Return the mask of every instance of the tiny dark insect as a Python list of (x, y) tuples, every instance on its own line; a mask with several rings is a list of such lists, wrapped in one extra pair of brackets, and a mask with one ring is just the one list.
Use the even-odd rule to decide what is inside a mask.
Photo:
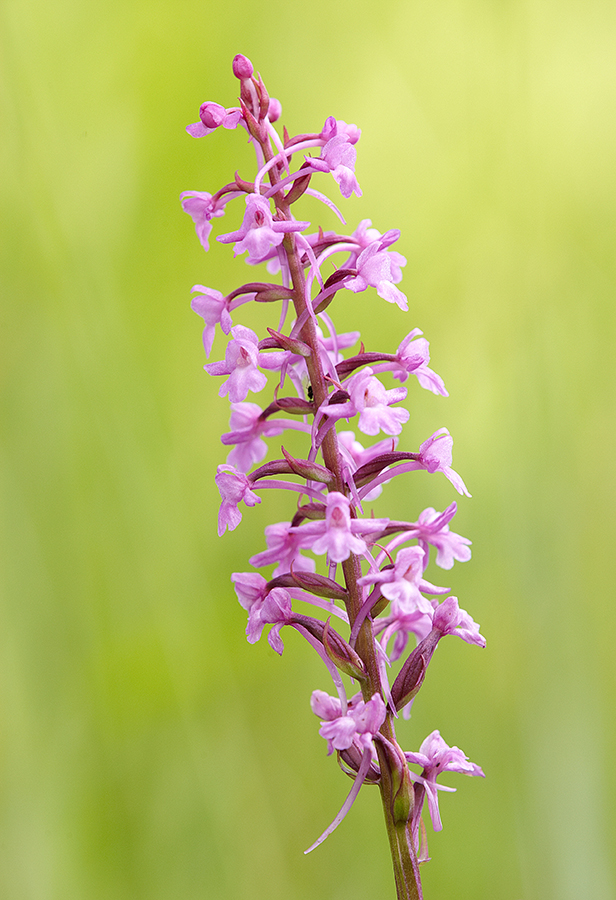
[(312, 401), (314, 398), (313, 390), (311, 385), (309, 384), (307, 388), (307, 395), (309, 400)]

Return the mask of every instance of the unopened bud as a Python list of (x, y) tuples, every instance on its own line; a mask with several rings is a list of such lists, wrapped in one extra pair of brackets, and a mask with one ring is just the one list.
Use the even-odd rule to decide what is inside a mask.
[(268, 111), (268, 115), (269, 121), (273, 123), (279, 119), (281, 115), (282, 111), (281, 103), (275, 98), (270, 98)]
[(248, 58), (241, 54), (237, 54), (233, 60), (233, 73), (236, 78), (240, 79), (246, 79), (251, 77), (254, 70), (252, 64)]
[(402, 774), (400, 785), (393, 798), (392, 805), (393, 819), (396, 824), (404, 824), (408, 822), (414, 805), (414, 790), (408, 768), (406, 766)]
[(438, 630), (443, 634), (450, 634), (454, 632), (460, 621), (460, 611), (456, 597), (450, 597), (445, 600), (436, 608), (433, 619), (433, 628)]
[(282, 452), (292, 472), (308, 480), (323, 483), (329, 486), (333, 485), (335, 479), (333, 473), (326, 467), (318, 463), (307, 460), (294, 458), (286, 451), (284, 447), (281, 447)]
[(348, 601), (348, 593), (343, 587), (333, 580), (319, 574), (300, 570), (295, 571), (291, 566), (291, 572), (276, 577), (267, 584), (270, 589), (274, 586), (289, 587), (299, 587), (308, 592), (320, 597), (333, 600)]
[(290, 624), (301, 626), (322, 644), (328, 656), (338, 669), (351, 677), (362, 680), (366, 677), (364, 665), (361, 659), (353, 648), (344, 640), (340, 634), (330, 627), (329, 620), (325, 623), (318, 619), (298, 614), (293, 614)]
[(311, 347), (299, 339), (289, 337), (273, 329), (268, 327), (268, 331), (283, 349), (305, 358), (309, 358), (312, 354)]
[(200, 106), (200, 118), (202, 122), (207, 128), (214, 129), (219, 127), (223, 122), (226, 116), (226, 109), (222, 106), (214, 102), (207, 101)]

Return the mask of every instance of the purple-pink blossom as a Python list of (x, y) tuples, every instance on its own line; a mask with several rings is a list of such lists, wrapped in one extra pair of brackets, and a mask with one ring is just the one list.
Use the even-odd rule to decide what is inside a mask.
[(405, 388), (396, 388), (387, 391), (369, 366), (351, 377), (345, 385), (355, 409), (359, 416), (358, 427), (366, 435), (377, 435), (380, 430), (389, 435), (398, 435), (409, 418), (408, 410), (401, 408), (391, 409), (392, 404), (405, 400), (407, 393)]
[(382, 238), (371, 244), (362, 251), (357, 259), (355, 276), (345, 281), (344, 287), (354, 292), (361, 292), (369, 286), (375, 287), (379, 296), (391, 303), (395, 303), (404, 311), (409, 310), (406, 295), (395, 286), (402, 278), (400, 267), (406, 265), (406, 258), (395, 251), (388, 251)]
[(230, 426), (232, 431), (222, 435), (221, 440), (224, 445), (234, 445), (227, 458), (227, 462), (242, 472), (248, 472), (253, 465), (261, 461), (266, 455), (268, 448), (263, 438), (281, 434), (284, 429), (284, 424), (279, 421), (261, 417), (262, 409), (257, 404), (242, 402), (231, 404)]
[(319, 158), (309, 158), (308, 161), (313, 169), (324, 172), (330, 172), (340, 188), (343, 197), (348, 198), (354, 193), (360, 198), (362, 192), (356, 178), (354, 170), (357, 152), (346, 133), (337, 133), (324, 145)]
[(290, 594), (283, 588), (274, 588), (268, 592), (267, 583), (263, 577), (257, 574), (249, 573), (233, 573), (232, 578), (240, 605), (248, 612), (248, 621), (246, 629), (246, 633), (249, 643), (255, 643), (260, 639), (264, 625), (270, 624), (274, 625), (268, 636), (268, 642), (277, 653), (282, 654), (283, 650), (283, 644), (279, 632), (284, 625), (290, 624), (293, 613)]
[(394, 565), (377, 572), (371, 572), (361, 578), (359, 583), (365, 585), (378, 584), (382, 595), (391, 602), (387, 617), (376, 619), (375, 631), (380, 634), (385, 649), (390, 639), (395, 636), (394, 646), (391, 655), (392, 660), (398, 659), (405, 649), (409, 633), (415, 634), (420, 641), (431, 632), (434, 611), (432, 604), (423, 594), (443, 594), (448, 592), (448, 588), (435, 586), (423, 578), (424, 560), (423, 550), (419, 547), (415, 546), (398, 551)]
[(259, 356), (257, 335), (250, 329), (240, 325), (231, 328), (232, 339), (228, 344), (224, 361), (204, 365), (205, 370), (212, 375), (229, 375), (219, 390), (219, 396), (229, 395), (229, 399), (234, 403), (244, 401), (249, 391), (258, 392), (264, 388), (267, 382), (266, 376), (258, 368)]
[(359, 693), (351, 699), (346, 714), (342, 714), (341, 701), (320, 690), (314, 690), (311, 697), (311, 710), (323, 721), (318, 732), (328, 743), (328, 756), (335, 750), (347, 750), (354, 744), (362, 751), (370, 747), (373, 738), (385, 720), (386, 708), (381, 696), (375, 693), (370, 700), (364, 702)]
[[(405, 756), (408, 762), (419, 765), (423, 767), (421, 775), (412, 774), (413, 780), (423, 786), (427, 795), (429, 810), (433, 827), (436, 832), (442, 830), (442, 823), (439, 810), (437, 789), (455, 791), (455, 789), (437, 785), (436, 780), (438, 776), (444, 772), (455, 772), (468, 775), (485, 777), (481, 768), (477, 765), (470, 762), (465, 754), (457, 747), (449, 747), (440, 735), (439, 731), (435, 730), (423, 741), (418, 752), (406, 752)], [(419, 814), (415, 812), (413, 818), (418, 820)]]
[(434, 508), (428, 507), (421, 513), (413, 531), (416, 529), (416, 536), (426, 555), (426, 565), (428, 560), (428, 545), (432, 545), (437, 549), (436, 564), (440, 567), (446, 569), (452, 569), (454, 560), (467, 561), (471, 558), (471, 552), (469, 548), (471, 541), (449, 530), (449, 523), (455, 514), (458, 506), (454, 501), (444, 512), (438, 513)]
[(432, 613), (430, 602), (421, 593), (436, 594), (444, 594), (448, 592), (449, 588), (435, 586), (423, 578), (424, 564), (424, 557), (423, 550), (419, 547), (415, 546), (400, 550), (397, 554), (395, 564), (378, 572), (371, 572), (361, 578), (359, 583), (366, 584), (379, 584), (381, 592), (387, 599), (407, 610), (417, 609), (423, 612)]
[(471, 497), (461, 477), (451, 468), (453, 439), (447, 428), (441, 428), (420, 445), (418, 465), (431, 473), (439, 471), (445, 475), (459, 493)]
[(392, 371), (393, 377), (403, 382), (407, 379), (409, 374), (414, 374), (422, 387), (442, 396), (449, 396), (442, 379), (439, 375), (429, 368), (428, 363), (430, 359), (429, 350), (429, 342), (421, 336), (423, 332), (416, 327), (405, 337), (398, 347), (396, 354), (396, 362)]
[(321, 139), (326, 143), (331, 140), (335, 135), (343, 135), (349, 143), (354, 144), (358, 142), (361, 136), (361, 130), (354, 124), (348, 124), (342, 120), (336, 120), (334, 116), (330, 116), (326, 120), (320, 135)]
[(192, 218), (199, 241), (205, 250), (209, 251), (209, 238), (212, 228), (211, 220), (216, 217), (224, 216), (224, 205), (218, 205), (212, 201), (212, 195), (206, 192), (186, 191), (180, 194), (182, 209)]
[(277, 562), (277, 566), (274, 571), (272, 577), (290, 572), (292, 568), (297, 571), (314, 572), (316, 567), (313, 559), (303, 556), (300, 550), (311, 546), (313, 539), (312, 535), (306, 534), (302, 528), (292, 530), (290, 522), (282, 522), (265, 527), (265, 536), (268, 549), (251, 557), (249, 562), (257, 568)]
[(485, 638), (479, 633), (479, 626), (466, 611), (459, 608), (457, 597), (451, 596), (436, 606), (431, 627), (440, 631), (442, 636), (456, 634), (467, 643), (476, 645), (482, 648), (486, 646)]
[(247, 251), (248, 255), (247, 263), (256, 263), (265, 259), (272, 248), (278, 246), (282, 241), (286, 233), (300, 232), (309, 226), (310, 222), (284, 221), (274, 220), (271, 213), (269, 202), (257, 194), (248, 194), (246, 198), (246, 209), (241, 228), (237, 231), (218, 236), (217, 240), (223, 243), (235, 243), (234, 252), (235, 256)]
[(218, 391), (220, 397), (228, 395), (231, 403), (243, 402), (249, 392), (260, 392), (266, 385), (267, 379), (264, 373), (260, 371), (259, 366), (271, 369), (279, 369), (288, 356), (286, 352), (263, 353), (259, 351), (259, 341), (254, 331), (240, 324), (231, 329), (232, 339), (227, 345), (225, 360), (207, 364), (203, 368), (211, 375), (229, 375)]
[(192, 291), (202, 291), (192, 298), (191, 309), (203, 318), (206, 324), (203, 333), (203, 343), (207, 359), (209, 358), (215, 335), (216, 326), (218, 323), (224, 333), (228, 334), (233, 326), (229, 310), (229, 299), (223, 296), (221, 292), (208, 288), (203, 285), (198, 284), (193, 286)]
[(231, 531), (235, 529), (241, 520), (242, 515), (238, 508), (239, 503), (243, 501), (247, 506), (252, 507), (261, 502), (261, 498), (252, 491), (250, 482), (245, 474), (236, 470), (233, 466), (225, 465), (218, 465), (215, 481), (220, 493), (222, 501), (219, 511), (218, 522), (218, 535), (222, 537), (227, 527)]
[(408, 411), (400, 408), (392, 409), (391, 405), (406, 398), (406, 388), (385, 389), (370, 367), (366, 367), (363, 371), (351, 376), (344, 386), (349, 395), (347, 402), (324, 405), (321, 409), (323, 414), (331, 419), (350, 418), (359, 415), (358, 427), (364, 434), (375, 435), (381, 430), (390, 435), (400, 434), (403, 425), (409, 418)]
[(330, 560), (337, 563), (344, 561), (353, 553), (360, 555), (367, 551), (366, 541), (360, 536), (378, 532), (388, 523), (389, 519), (356, 519), (350, 517), (350, 500), (339, 492), (333, 491), (326, 496), (326, 520), (311, 521), (298, 527), (306, 536), (310, 535), (312, 539), (310, 549), (318, 555), (327, 553)]
[(233, 108), (227, 109), (219, 104), (211, 101), (205, 101), (200, 108), (200, 121), (187, 126), (186, 130), (192, 137), (197, 138), (205, 136), (211, 133), (222, 125), (224, 127), (228, 129), (235, 129), (243, 116), (240, 108)]

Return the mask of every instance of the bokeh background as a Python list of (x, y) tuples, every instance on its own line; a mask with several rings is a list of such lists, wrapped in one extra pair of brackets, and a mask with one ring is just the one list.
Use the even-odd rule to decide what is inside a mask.
[[(233, 534), (217, 539), (214, 474), (229, 408), (204, 370), (199, 320), (189, 309), (189, 288), (198, 281), (227, 292), (246, 278), (246, 268), (219, 244), (206, 257), (177, 201), (180, 190), (213, 190), (253, 166), (243, 133), (222, 131), (197, 142), (183, 131), (206, 98), (234, 106), (238, 92), (230, 62), (237, 51), (249, 55), (282, 106), (289, 131), (318, 130), (330, 113), (362, 127), (357, 172), (365, 197), (343, 204), (351, 228), (368, 216), (379, 229), (401, 228), (407, 316), (372, 295), (347, 295), (333, 308), (342, 327), (361, 328), (370, 348), (392, 349), (412, 326), (423, 328), (451, 397), (439, 399), (411, 385), (403, 444), (410, 450), (444, 424), (455, 437), (454, 462), (474, 496), (460, 501), (455, 530), (473, 539), (473, 561), (432, 579), (450, 585), (489, 639), (485, 652), (450, 639), (439, 652), (410, 722), (400, 724), (401, 741), (411, 750), (435, 727), (485, 769), (486, 781), (449, 776), (458, 794), (441, 796), (444, 832), (432, 836), (424, 878), (426, 900), (608, 900), (616, 896), (614, 599), (614, 378), (616, 6), (607, 0), (453, 0), (386, 2), (241, 3), (142, 0), (4, 0), (0, 9), (2, 135), (2, 598), (0, 632), (0, 896), (6, 900), (241, 900), (337, 900), (394, 895), (377, 791), (367, 787), (340, 829), (311, 856), (301, 854), (336, 813), (350, 785), (326, 753), (308, 704), (311, 689), (329, 687), (323, 665), (293, 632), (281, 660), (264, 643), (249, 647), (229, 576), (264, 546), (263, 525), (289, 517), (286, 498), (268, 495)], [(446, 479), (418, 473), (383, 496), (376, 513), (412, 518), (427, 504), (441, 509), (457, 497)], [(264, 329), (270, 309), (248, 310), (245, 322)], [(304, 215), (334, 224), (308, 200)], [(319, 187), (337, 199), (336, 186), (323, 179)]]

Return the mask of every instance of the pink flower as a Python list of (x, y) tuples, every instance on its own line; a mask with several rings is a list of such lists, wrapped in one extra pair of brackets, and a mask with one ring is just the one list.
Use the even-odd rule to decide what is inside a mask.
[(371, 244), (361, 252), (357, 260), (356, 276), (345, 281), (344, 286), (355, 293), (365, 290), (369, 286), (375, 287), (378, 295), (387, 301), (396, 304), (404, 311), (408, 311), (408, 303), (405, 295), (394, 285), (402, 279), (400, 267), (406, 265), (406, 258), (394, 251), (386, 251), (383, 238), (381, 239)]
[(186, 191), (180, 194), (182, 208), (193, 220), (198, 238), (205, 250), (209, 251), (209, 243), (208, 239), (212, 229), (211, 219), (225, 215), (224, 206), (218, 206), (212, 202), (212, 195), (206, 192)]
[[(451, 792), (456, 790), (435, 784), (437, 777), (444, 772), (449, 771), (468, 775), (485, 777), (481, 768), (475, 764), (469, 762), (468, 757), (457, 747), (449, 747), (442, 738), (439, 731), (435, 729), (422, 743), (419, 752), (405, 752), (406, 761), (423, 766), (423, 770), (420, 776), (413, 774), (413, 779), (424, 787), (428, 801), (428, 805), (433, 827), (435, 831), (443, 830), (438, 805), (437, 787)], [(413, 820), (419, 819), (419, 810), (413, 813)]]
[(265, 457), (268, 447), (262, 438), (281, 434), (284, 429), (284, 424), (261, 417), (262, 409), (256, 404), (243, 402), (231, 404), (230, 426), (232, 431), (222, 435), (221, 440), (224, 445), (235, 445), (227, 457), (227, 462), (243, 472), (248, 472), (254, 464), (259, 462)]
[(448, 592), (449, 588), (438, 587), (423, 579), (424, 563), (424, 557), (423, 550), (419, 547), (415, 546), (398, 551), (394, 565), (379, 572), (371, 572), (360, 579), (360, 584), (380, 584), (381, 593), (388, 599), (406, 611), (417, 609), (432, 616), (432, 608), (430, 603), (420, 592), (431, 594), (443, 594)]
[(248, 621), (246, 629), (246, 633), (249, 643), (256, 643), (260, 638), (265, 624), (274, 624), (268, 636), (268, 641), (274, 650), (282, 655), (283, 650), (283, 644), (279, 634), (280, 630), (284, 625), (289, 624), (293, 614), (290, 595), (284, 588), (275, 588), (268, 592), (266, 580), (258, 574), (246, 573), (234, 573), (231, 578), (235, 588), (241, 606), (248, 611)]
[(215, 480), (222, 499), (218, 519), (218, 535), (222, 536), (228, 526), (230, 531), (234, 530), (242, 519), (242, 514), (237, 507), (242, 500), (247, 506), (252, 507), (261, 502), (261, 498), (251, 490), (251, 483), (245, 474), (237, 471), (233, 466), (219, 465), (217, 469)]
[(358, 142), (361, 136), (361, 130), (355, 124), (348, 124), (342, 120), (336, 120), (334, 116), (330, 116), (326, 120), (320, 136), (325, 144), (337, 135), (343, 135), (350, 144), (354, 144)]
[(363, 196), (354, 172), (357, 152), (345, 134), (339, 133), (324, 146), (321, 152), (320, 160), (326, 163), (334, 179), (339, 186), (343, 197), (348, 198), (353, 192), (359, 197)]
[[(409, 634), (414, 634), (418, 641), (423, 641), (430, 633), (432, 629), (432, 609), (413, 607), (407, 607), (400, 604), (393, 604), (390, 613), (387, 617), (378, 617), (374, 623), (374, 632), (379, 635), (383, 647), (389, 654), (390, 661), (394, 662), (400, 658), (406, 649)], [(388, 642), (394, 637), (393, 649), (388, 652)]]
[(206, 324), (203, 333), (203, 341), (206, 357), (209, 358), (213, 343), (217, 323), (225, 334), (230, 333), (232, 322), (229, 310), (229, 300), (217, 291), (198, 284), (193, 286), (192, 291), (204, 291), (194, 296), (191, 302), (191, 308), (204, 319)]
[(186, 130), (192, 137), (197, 138), (208, 135), (222, 125), (224, 127), (228, 129), (235, 129), (242, 118), (242, 113), (240, 108), (234, 108), (226, 109), (218, 103), (207, 101), (200, 106), (200, 121), (187, 126)]
[(437, 431), (420, 446), (418, 465), (431, 473), (439, 471), (445, 475), (459, 493), (471, 497), (461, 477), (451, 468), (453, 439), (445, 427)]
[(279, 368), (287, 357), (286, 352), (261, 353), (258, 348), (258, 337), (252, 330), (239, 324), (231, 329), (232, 338), (227, 347), (224, 361), (206, 364), (203, 368), (211, 375), (229, 375), (219, 390), (219, 396), (224, 397), (227, 393), (231, 402), (236, 403), (244, 401), (249, 391), (260, 392), (266, 385), (267, 379), (264, 373), (259, 370), (259, 365), (271, 369)]
[(466, 611), (459, 608), (457, 597), (451, 596), (438, 605), (435, 610), (432, 624), (434, 629), (441, 631), (442, 636), (454, 634), (459, 636), (466, 642), (483, 648), (487, 645), (485, 639), (479, 632), (479, 626)]
[(448, 588), (438, 587), (423, 579), (424, 561), (423, 549), (415, 546), (398, 552), (394, 566), (387, 567), (379, 572), (371, 572), (361, 578), (359, 584), (379, 584), (382, 595), (391, 601), (389, 616), (375, 620), (375, 631), (382, 634), (381, 640), (385, 649), (392, 636), (396, 636), (391, 657), (392, 661), (398, 659), (406, 647), (409, 633), (413, 633), (422, 641), (432, 629), (433, 605), (422, 593), (439, 594), (447, 593)]
[(375, 435), (381, 430), (387, 434), (394, 435), (400, 434), (403, 424), (408, 421), (410, 413), (405, 409), (391, 409), (391, 404), (396, 403), (406, 398), (406, 389), (398, 387), (387, 391), (370, 367), (366, 367), (363, 371), (351, 377), (345, 386), (348, 391), (356, 411), (359, 415), (358, 427), (364, 434)]
[(268, 549), (250, 558), (250, 564), (257, 568), (275, 563), (279, 563), (271, 576), (275, 577), (290, 572), (292, 566), (295, 571), (315, 572), (315, 561), (302, 555), (299, 550), (311, 546), (313, 539), (311, 535), (305, 535), (302, 529), (292, 530), (290, 522), (282, 522), (265, 527), (265, 536)]
[(366, 541), (358, 535), (376, 533), (387, 525), (389, 519), (350, 519), (350, 500), (339, 492), (333, 491), (326, 496), (326, 520), (309, 522), (294, 529), (312, 537), (312, 543), (307, 545), (317, 554), (327, 553), (331, 561), (337, 563), (346, 560), (351, 553), (362, 554), (367, 550)]
[(285, 233), (300, 232), (309, 226), (310, 222), (284, 221), (273, 220), (268, 201), (256, 194), (248, 194), (246, 198), (246, 210), (241, 228), (238, 231), (219, 236), (217, 240), (223, 243), (235, 243), (234, 252), (235, 257), (248, 250), (248, 263), (256, 263), (265, 259), (272, 247), (277, 247), (282, 241)]
[(339, 186), (343, 196), (348, 199), (354, 192), (359, 198), (362, 194), (354, 172), (357, 151), (345, 133), (336, 133), (325, 145), (322, 149), (320, 157), (307, 159), (313, 169), (323, 172), (330, 172)]
[(455, 514), (458, 506), (454, 501), (443, 513), (438, 513), (432, 508), (426, 508), (420, 515), (416, 524), (417, 538), (426, 555), (426, 565), (429, 544), (433, 545), (437, 550), (436, 564), (445, 569), (452, 569), (454, 560), (467, 561), (471, 558), (471, 552), (469, 548), (471, 541), (455, 533), (449, 531), (449, 522)]
[(311, 708), (314, 714), (323, 720), (318, 733), (328, 742), (328, 755), (335, 750), (347, 750), (354, 744), (362, 751), (370, 747), (373, 735), (377, 733), (386, 718), (386, 708), (381, 695), (376, 693), (365, 703), (359, 694), (355, 695), (350, 702), (346, 714), (342, 715), (341, 701), (320, 690), (314, 690), (311, 697)]
[(403, 382), (407, 380), (409, 374), (415, 374), (422, 387), (442, 396), (449, 396), (439, 375), (432, 371), (427, 365), (430, 359), (428, 341), (420, 336), (424, 333), (416, 327), (407, 335), (399, 345), (396, 355), (396, 364), (393, 371), (393, 377)]

